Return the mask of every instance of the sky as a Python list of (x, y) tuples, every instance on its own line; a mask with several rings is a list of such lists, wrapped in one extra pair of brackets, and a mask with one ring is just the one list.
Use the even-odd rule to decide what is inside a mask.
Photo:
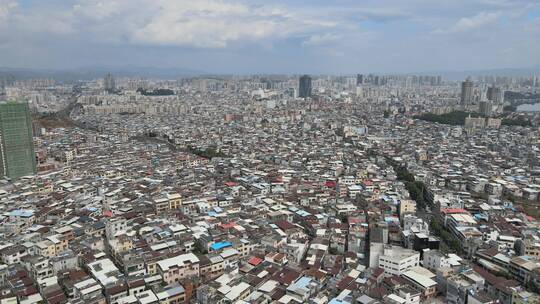
[(72, 69), (92, 67), (123, 67), (127, 66), (189, 69), (209, 73), (336, 73), (341, 74), (371, 72), (402, 73), (447, 70), (464, 70), (531, 67), (540, 65), (540, 0), (254, 0), (0, 0), (0, 67), (51, 69)]

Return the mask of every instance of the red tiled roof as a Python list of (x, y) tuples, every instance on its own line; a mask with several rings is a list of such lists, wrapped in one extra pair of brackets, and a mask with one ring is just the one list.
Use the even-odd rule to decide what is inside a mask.
[(248, 263), (254, 266), (256, 266), (260, 264), (263, 260), (261, 258), (255, 256), (251, 257), (248, 261)]
[(354, 280), (354, 278), (349, 276), (345, 276), (337, 285), (337, 289), (341, 291), (342, 290), (346, 289)]
[(273, 279), (277, 281), (283, 285), (287, 286), (289, 285), (297, 279), (300, 275), (301, 274), (291, 269), (286, 269), (282, 270), (275, 274), (274, 273)]
[(372, 277), (376, 278), (378, 277), (384, 273), (384, 269), (379, 267), (378, 267), (374, 269), (372, 273)]
[(366, 186), (372, 186), (373, 184), (374, 183), (370, 180), (365, 180), (361, 182)]
[(221, 222), (220, 227), (224, 229), (229, 229), (234, 227), (235, 225), (236, 227), (236, 223), (234, 222), (230, 222), (228, 223), (222, 223)]
[(458, 208), (444, 208), (446, 209), (442, 209), (441, 212), (446, 214), (461, 213), (469, 213), (466, 210)]
[(296, 228), (293, 224), (285, 220), (278, 220), (280, 221), (276, 221), (275, 223), (280, 229), (285, 230)]
[(334, 181), (326, 181), (325, 184), (326, 187), (333, 188), (337, 185), (336, 184)]

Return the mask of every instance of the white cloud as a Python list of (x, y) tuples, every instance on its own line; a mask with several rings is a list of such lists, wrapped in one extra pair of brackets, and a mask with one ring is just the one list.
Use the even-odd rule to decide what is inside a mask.
[(73, 19), (81, 31), (86, 31), (108, 41), (149, 45), (182, 46), (204, 48), (224, 48), (235, 42), (252, 41), (257, 41), (265, 39), (280, 39), (309, 32), (332, 27), (336, 24), (324, 18), (313, 18), (305, 15), (299, 16), (289, 12), (281, 7), (269, 5), (250, 5), (243, 2), (218, 0), (120, 0), (110, 1), (88, 0), (80, 0), (77, 4), (73, 6)]
[[(5, 47), (0, 57), (0, 65), (16, 61), (31, 65), (38, 60), (36, 56), (27, 56), (22, 50), (39, 50), (44, 65), (50, 62), (48, 56), (57, 58), (56, 64), (76, 64), (82, 62), (135, 62), (176, 60), (196, 68), (207, 54), (215, 55), (214, 64), (237, 65), (227, 58), (249, 57), (252, 62), (263, 62), (270, 66), (277, 63), (286, 66), (310, 60), (333, 69), (338, 67), (337, 57), (343, 58), (343, 66), (350, 69), (354, 61), (360, 66), (387, 66), (388, 71), (398, 66), (424, 66), (449, 65), (456, 52), (478, 53), (483, 54), (485, 49), (496, 49), (502, 40), (525, 47), (511, 49), (507, 59), (515, 63), (537, 62), (538, 44), (538, 23), (530, 18), (540, 11), (538, 0), (365, 0), (361, 1), (333, 0), (331, 6), (321, 1), (287, 0), (65, 0), (48, 1), (35, 0), (26, 5), (17, 5), (17, 0), (0, 0), (0, 40)], [(407, 61), (392, 57), (397, 47)], [(523, 56), (524, 49), (535, 55)], [(111, 56), (98, 55), (97, 49)]]
[(540, 4), (537, 0), (480, 0), (480, 4), (481, 3), (495, 7), (504, 8), (517, 8), (530, 7), (539, 6)]
[(16, 8), (18, 4), (15, 0), (0, 0), (0, 23), (6, 22), (10, 15), (10, 14), (14, 8)]
[(149, 22), (140, 27), (135, 29), (130, 33), (133, 42), (147, 44), (190, 46), (209, 48), (224, 48), (231, 42), (243, 40), (252, 40), (284, 34), (289, 31), (283, 26), (283, 22), (289, 22), (288, 16), (278, 13), (255, 9), (243, 4), (233, 3), (228, 3), (221, 1), (208, 0), (188, 1), (168, 1), (164, 0), (159, 2), (161, 9), (149, 18)]
[(381, 22), (399, 20), (405, 19), (413, 17), (413, 15), (400, 9), (396, 8), (390, 8), (361, 8), (353, 10), (358, 15), (359, 19), (376, 21)]
[(30, 14), (13, 14), (12, 21), (19, 32), (34, 34), (45, 34), (64, 35), (77, 33), (73, 26), (73, 17), (69, 11), (52, 11), (45, 13), (40, 13), (34, 12)]
[(438, 29), (434, 32), (438, 34), (461, 33), (468, 32), (476, 30), (495, 23), (501, 16), (501, 12), (486, 12), (482, 11), (475, 15), (470, 17), (465, 17), (461, 18), (452, 26), (448, 29)]
[(460, 19), (452, 29), (453, 32), (463, 32), (472, 30), (494, 23), (501, 16), (501, 12), (481, 12), (476, 15), (472, 17), (465, 17)]
[[(121, 4), (117, 1), (112, 0), (108, 1), (92, 0), (81, 0), (73, 6), (73, 12), (78, 15), (83, 16), (90, 19), (99, 20), (103, 20), (112, 17), (115, 13), (119, 13), (123, 10)], [(138, 3), (133, 3), (136, 5)]]
[(324, 34), (317, 34), (310, 36), (307, 40), (303, 42), (303, 45), (310, 46), (319, 46), (323, 45), (326, 46), (330, 44), (335, 43), (342, 39), (342, 35), (330, 33), (326, 33)]

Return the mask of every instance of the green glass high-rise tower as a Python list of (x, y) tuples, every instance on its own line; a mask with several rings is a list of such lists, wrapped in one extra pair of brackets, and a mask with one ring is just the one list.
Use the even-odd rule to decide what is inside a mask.
[(6, 102), (0, 101), (0, 177), (8, 177), (14, 179), (18, 178), (22, 176), (35, 174), (36, 170), (36, 158), (34, 150), (32, 135), (32, 123), (27, 102)]

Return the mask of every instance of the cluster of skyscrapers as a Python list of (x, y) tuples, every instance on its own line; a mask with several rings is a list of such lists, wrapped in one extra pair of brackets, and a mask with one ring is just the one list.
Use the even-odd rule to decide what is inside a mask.
[[(461, 105), (469, 105), (475, 102), (475, 98), (479, 98), (475, 95), (474, 88), (474, 84), (470, 78), (468, 78), (461, 83)], [(495, 103), (502, 103), (504, 98), (504, 93), (501, 88), (493, 85), (489, 87), (488, 86), (485, 98), (486, 99)]]
[(358, 85), (371, 84), (369, 85), (380, 86), (394, 83), (402, 83), (406, 85), (442, 85), (442, 76), (420, 75), (378, 75), (370, 74), (366, 75), (362, 74), (357, 74), (356, 79), (356, 84)]
[(461, 83), (461, 93), (460, 104), (463, 110), (470, 110), (477, 111), (482, 115), (489, 118), (494, 112), (495, 114), (497, 108), (501, 109), (504, 102), (504, 91), (499, 87), (492, 85), (485, 91), (475, 91), (474, 82), (469, 77)]

